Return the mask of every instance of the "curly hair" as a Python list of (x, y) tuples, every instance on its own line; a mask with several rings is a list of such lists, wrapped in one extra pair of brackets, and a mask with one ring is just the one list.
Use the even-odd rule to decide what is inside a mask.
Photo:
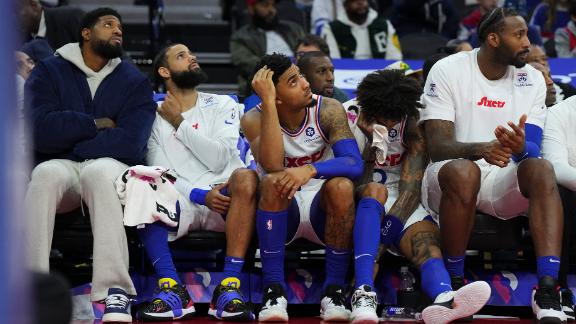
[(252, 75), (255, 75), (257, 71), (261, 69), (264, 66), (266, 66), (274, 72), (272, 79), (274, 85), (276, 85), (281, 75), (292, 66), (292, 62), (288, 56), (278, 53), (274, 53), (269, 55), (264, 55), (256, 66)]
[(379, 118), (398, 121), (406, 117), (413, 117), (418, 118), (419, 113), (418, 109), (423, 107), (419, 100), (422, 93), (422, 88), (418, 81), (412, 78), (405, 76), (403, 71), (399, 70), (380, 70), (369, 74), (362, 80), (357, 89), (357, 100), (360, 107), (362, 107), (362, 112), (367, 121), (374, 122)]

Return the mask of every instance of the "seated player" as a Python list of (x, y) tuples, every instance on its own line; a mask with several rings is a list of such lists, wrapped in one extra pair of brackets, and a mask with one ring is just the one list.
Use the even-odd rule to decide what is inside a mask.
[(382, 243), (389, 249), (399, 251), (420, 269), (422, 289), (435, 302), (423, 311), (423, 320), (428, 323), (446, 323), (472, 315), (482, 308), (490, 296), (490, 287), (485, 281), (477, 281), (466, 286), (462, 281), (452, 282), (443, 262), (438, 225), (438, 219), (430, 216), (420, 203), (421, 182), (428, 160), (422, 129), (418, 124), (420, 105), (419, 100), (422, 90), (418, 80), (405, 76), (402, 70), (380, 70), (366, 76), (357, 88), (357, 98), (344, 104), (345, 109), (355, 105), (356, 109), (347, 109), (351, 128), (362, 151), (365, 164), (363, 183), (375, 182), (385, 184), (388, 191), (388, 199), (385, 206), (387, 212), (382, 221)]
[[(326, 275), (320, 313), (321, 318), (325, 321), (345, 321), (349, 319), (354, 323), (378, 323), (378, 317), (376, 313), (377, 297), (373, 287), (372, 273), (379, 242), (380, 219), (387, 196), (384, 186), (371, 183), (365, 187), (366, 197), (359, 202), (355, 218), (354, 189), (353, 180), (361, 175), (363, 167), (359, 150), (349, 127), (341, 104), (335, 100), (312, 94), (309, 84), (289, 58), (281, 54), (265, 55), (259, 65), (259, 69), (252, 82), (252, 86), (262, 101), (261, 105), (245, 114), (242, 120), (242, 128), (248, 139), (262, 175), (256, 221), (261, 254), (264, 291), (261, 310), (259, 316), (259, 321), (288, 321), (286, 289), (284, 274), (284, 263), (285, 243), (301, 237), (326, 246)], [(352, 297), (352, 313), (344, 307), (344, 289), (346, 274), (350, 260), (353, 238), (356, 276), (356, 289)]]

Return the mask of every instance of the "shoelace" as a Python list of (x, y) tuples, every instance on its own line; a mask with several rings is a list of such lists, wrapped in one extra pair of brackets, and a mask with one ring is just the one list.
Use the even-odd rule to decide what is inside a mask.
[(560, 310), (561, 308), (556, 289), (544, 287), (540, 287), (537, 292), (535, 298), (537, 302), (541, 309), (549, 309)]
[(332, 294), (331, 294), (324, 296), (330, 299), (330, 302), (336, 306), (343, 306), (344, 302), (343, 296), (339, 294), (336, 293)]
[(126, 308), (129, 302), (129, 301), (127, 297), (120, 294), (116, 294), (112, 295), (109, 295), (105, 300), (106, 307), (122, 308)]
[(376, 303), (374, 298), (373, 297), (368, 295), (363, 294), (359, 296), (353, 296), (355, 297), (353, 303), (355, 307), (355, 308), (359, 308), (368, 307), (375, 308)]

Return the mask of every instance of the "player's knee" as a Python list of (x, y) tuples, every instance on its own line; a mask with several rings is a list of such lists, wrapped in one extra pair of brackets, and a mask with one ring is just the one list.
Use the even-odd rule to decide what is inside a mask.
[(31, 184), (44, 186), (48, 188), (54, 189), (65, 183), (67, 175), (67, 171), (65, 167), (57, 161), (52, 160), (41, 163), (34, 168), (32, 172), (31, 179)]
[(524, 161), (520, 164), (520, 168), (522, 168), (524, 172), (521, 172), (521, 176), (527, 178), (531, 186), (540, 186), (554, 184), (556, 183), (554, 170), (552, 164), (548, 160), (533, 158), (531, 158)]
[(113, 159), (109, 158), (102, 158), (96, 160), (82, 168), (80, 172), (80, 182), (83, 188), (88, 188), (92, 186), (102, 184), (109, 185), (113, 186), (115, 181), (120, 174), (115, 174), (110, 171), (114, 170), (119, 162)]
[(364, 198), (371, 198), (375, 199), (382, 204), (386, 204), (385, 203), (388, 197), (388, 191), (385, 185), (378, 183), (376, 183), (372, 182), (367, 184), (362, 188), (361, 197)]
[(336, 177), (327, 181), (324, 188), (325, 194), (327, 198), (331, 201), (337, 201), (344, 202), (353, 200), (354, 186), (353, 182), (350, 179), (342, 177)]
[(258, 184), (258, 176), (254, 170), (246, 169), (237, 169), (231, 174), (229, 181), (229, 185), (233, 194), (238, 194), (242, 195), (255, 196), (257, 190)]
[(448, 163), (441, 168), (438, 175), (439, 182), (443, 193), (448, 193), (461, 199), (465, 203), (476, 203), (476, 197), (480, 187), (480, 170), (476, 163), (463, 159), (459, 159)]

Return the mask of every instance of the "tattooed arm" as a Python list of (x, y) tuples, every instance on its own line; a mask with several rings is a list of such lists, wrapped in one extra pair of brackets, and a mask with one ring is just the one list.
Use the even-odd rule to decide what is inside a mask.
[(416, 118), (411, 118), (406, 121), (404, 136), (404, 141), (408, 147), (405, 158), (402, 164), (401, 174), (399, 184), (399, 196), (391, 208), (388, 213), (396, 216), (404, 223), (416, 209), (420, 203), (421, 197), (421, 185), (424, 172), (429, 160), (428, 156), (422, 127), (417, 124)]
[(342, 104), (334, 99), (323, 97), (322, 100), (322, 106), (320, 110), (320, 123), (323, 131), (325, 131), (327, 135), (331, 145), (343, 139), (355, 139), (349, 126), (345, 110), (343, 109)]
[(511, 156), (511, 150), (503, 146), (496, 140), (490, 142), (464, 143), (455, 140), (454, 129), (454, 123), (450, 121), (431, 119), (424, 122), (425, 135), (428, 151), (433, 162), (460, 158), (472, 160), (477, 160), (484, 158), (488, 163), (502, 167), (508, 166)]

